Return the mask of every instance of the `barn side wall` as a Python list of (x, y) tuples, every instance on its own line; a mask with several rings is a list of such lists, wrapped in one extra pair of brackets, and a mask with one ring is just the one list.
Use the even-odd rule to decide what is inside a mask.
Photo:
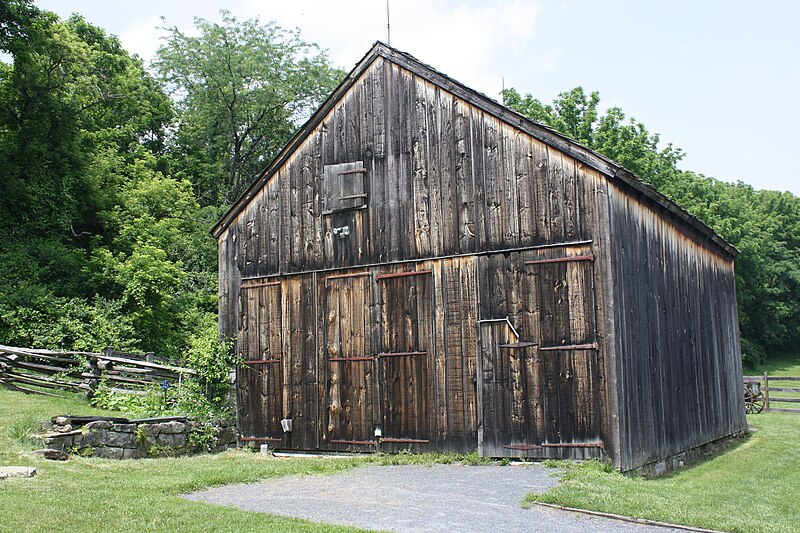
[(630, 470), (731, 435), (746, 429), (742, 390), (742, 376), (733, 260), (709, 249), (699, 237), (679, 231), (667, 218), (646, 207), (646, 203), (611, 185), (609, 192), (617, 363), (622, 470)]
[[(616, 461), (619, 451), (614, 405), (616, 392), (612, 303), (608, 225), (607, 179), (600, 173), (390, 61), (378, 57), (255, 194), (245, 208), (219, 236), (221, 331), (225, 337), (239, 339), (238, 351), (245, 359), (275, 361), (276, 347), (263, 356), (263, 339), (256, 348), (242, 342), (245, 323), (261, 310), (242, 315), (253, 292), (241, 288), (259, 282), (280, 281), (285, 301), (288, 280), (295, 280), (305, 310), (316, 309), (318, 325), (297, 326), (300, 316), (287, 324), (302, 347), (282, 337), (281, 363), (265, 363), (259, 378), (283, 387), (280, 410), (245, 394), (252, 405), (239, 404), (241, 430), (250, 435), (267, 432), (255, 422), (260, 417), (302, 412), (319, 436), (296, 436), (292, 446), (324, 446), (325, 414), (331, 407), (331, 375), (322, 371), (331, 353), (318, 322), (323, 320), (323, 278), (362, 267), (373, 274), (385, 268), (412, 268), (424, 261), (475, 260), (475, 270), (489, 264), (495, 274), (471, 272), (473, 283), (444, 311), (438, 304), (450, 297), (450, 274), (434, 274), (432, 289), (437, 296), (433, 323), (436, 334), (435, 362), (447, 361), (432, 379), (451, 384), (463, 383), (463, 414), (449, 404), (437, 404), (436, 441), (449, 450), (472, 451), (479, 439), (477, 400), (469, 408), (473, 384), (482, 377), (475, 359), (482, 332), (476, 321), (507, 317), (524, 341), (535, 345), (502, 357), (537, 364), (537, 360), (574, 385), (560, 387), (564, 393), (559, 405), (592, 421), (600, 435), (568, 437), (571, 445), (588, 439)], [(363, 161), (366, 207), (329, 213), (326, 204), (326, 166)], [(590, 260), (551, 267), (524, 264), (547, 256), (527, 251), (538, 248), (551, 250), (552, 259), (575, 253), (573, 247)], [(535, 400), (521, 396), (517, 402), (499, 387), (496, 398), (486, 397), (508, 411)], [(585, 451), (579, 447), (547, 448), (545, 456), (582, 457)], [(552, 278), (549, 301), (534, 280), (551, 272), (573, 277)], [(572, 379), (574, 369), (558, 367), (561, 363), (590, 369), (591, 380)], [(540, 348), (553, 348), (552, 344), (590, 344), (592, 348), (536, 352)], [(583, 323), (594, 327), (591, 337), (576, 333)], [(476, 315), (466, 334), (460, 317)], [(518, 279), (530, 280), (531, 290), (514, 286)], [(521, 450), (496, 445), (498, 452), (519, 454)], [(345, 239), (333, 231), (345, 227), (350, 231)], [(240, 394), (248, 386), (240, 378)], [(509, 298), (496, 299), (502, 290)], [(561, 290), (565, 298), (551, 296)], [(547, 439), (557, 440), (557, 431)]]

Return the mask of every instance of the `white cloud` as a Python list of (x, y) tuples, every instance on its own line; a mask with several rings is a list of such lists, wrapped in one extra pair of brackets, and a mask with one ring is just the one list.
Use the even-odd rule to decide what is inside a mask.
[[(533, 0), (499, 0), (488, 2), (445, 0), (410, 0), (399, 2), (390, 2), (391, 44), (401, 50), (412, 54), (420, 60), (476, 89), (496, 97), (501, 85), (503, 67), (498, 58), (506, 58), (530, 49), (540, 9), (538, 2)], [(247, 17), (259, 16), (263, 20), (276, 20), (280, 26), (301, 29), (303, 38), (328, 49), (334, 64), (349, 70), (376, 40), (387, 41), (386, 2), (379, 0), (342, 0), (338, 2), (327, 0), (305, 0), (301, 3), (246, 0), (240, 7)]]
[(125, 49), (140, 56), (146, 61), (152, 60), (160, 44), (159, 38), (160, 34), (158, 28), (164, 25), (159, 16), (153, 16), (145, 21), (132, 25), (120, 33), (119, 37), (122, 44)]

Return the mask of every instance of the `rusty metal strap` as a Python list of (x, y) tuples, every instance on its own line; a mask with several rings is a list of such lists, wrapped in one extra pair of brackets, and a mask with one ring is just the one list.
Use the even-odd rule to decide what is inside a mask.
[(380, 280), (381, 279), (386, 279), (403, 277), (419, 275), (430, 274), (433, 272), (430, 270), (419, 270), (421, 271), (401, 272), (397, 273), (379, 274), (376, 275), (376, 279)]
[(330, 442), (333, 444), (340, 444), (357, 445), (374, 446), (378, 443), (375, 441), (368, 441), (346, 440), (331, 440)]
[(426, 439), (420, 439), (398, 438), (382, 438), (381, 441), (383, 443), (429, 443), (430, 441)]
[(370, 272), (359, 272), (357, 273), (352, 273), (333, 275), (325, 277), (325, 281), (331, 280), (352, 278), (370, 276)]
[(249, 283), (245, 281), (241, 288), (242, 289), (247, 289), (263, 287), (278, 286), (282, 283), (279, 281), (253, 282)]
[(595, 259), (594, 255), (589, 254), (589, 255), (574, 256), (558, 258), (527, 261), (524, 264), (528, 265), (547, 264), (569, 262), (584, 261), (594, 261)]
[(530, 450), (539, 449), (542, 447), (540, 446), (519, 444), (521, 445), (505, 445), (502, 447), (506, 449), (523, 450)]
[(576, 448), (603, 448), (603, 443), (599, 441), (598, 442), (576, 443), (543, 443), (540, 447), (553, 447)]
[(373, 361), (375, 357), (368, 356), (363, 357), (347, 357), (329, 358), (328, 361), (335, 362), (361, 361)]
[(239, 440), (245, 442), (283, 442), (283, 439), (279, 438), (263, 437), (240, 437)]
[(280, 363), (282, 359), (264, 359), (260, 360), (243, 361), (242, 364), (247, 365), (269, 364), (272, 363)]

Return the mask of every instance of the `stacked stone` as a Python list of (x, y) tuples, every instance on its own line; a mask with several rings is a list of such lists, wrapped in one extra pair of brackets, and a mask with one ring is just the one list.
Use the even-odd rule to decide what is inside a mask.
[(112, 459), (136, 459), (150, 457), (185, 455), (207, 451), (220, 452), (236, 445), (236, 433), (234, 423), (224, 419), (215, 420), (212, 425), (213, 437), (209, 450), (191, 443), (189, 435), (200, 426), (201, 422), (183, 419), (162, 421), (153, 420), (143, 421), (120, 421), (97, 420), (89, 422), (82, 428), (74, 429), (70, 417), (54, 417), (52, 421), (52, 430), (44, 436), (44, 442), (48, 449), (83, 455)]

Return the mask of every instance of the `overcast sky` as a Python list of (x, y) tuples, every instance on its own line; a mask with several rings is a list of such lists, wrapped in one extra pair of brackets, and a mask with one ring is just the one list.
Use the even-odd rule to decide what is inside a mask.
[[(800, 2), (789, 0), (600, 1), (584, 0), (390, 0), (391, 44), (465, 84), (496, 99), (503, 83), (548, 103), (562, 91), (581, 85), (588, 91), (599, 90), (603, 106), (618, 106), (688, 154), (680, 166), (726, 181), (744, 181), (758, 188), (788, 190), (800, 196), (800, 171), (790, 156), (800, 152), (800, 29)], [(161, 15), (168, 25), (190, 30), (194, 16), (218, 21), (220, 9), (227, 9), (237, 17), (276, 21), (285, 28), (299, 28), (303, 38), (327, 49), (334, 64), (349, 71), (376, 40), (387, 41), (386, 0), (228, 0), (144, 0), (117, 2), (106, 0), (34, 0), (38, 6), (65, 16), (77, 11), (90, 22), (120, 37), (125, 48), (149, 60), (159, 45)]]

